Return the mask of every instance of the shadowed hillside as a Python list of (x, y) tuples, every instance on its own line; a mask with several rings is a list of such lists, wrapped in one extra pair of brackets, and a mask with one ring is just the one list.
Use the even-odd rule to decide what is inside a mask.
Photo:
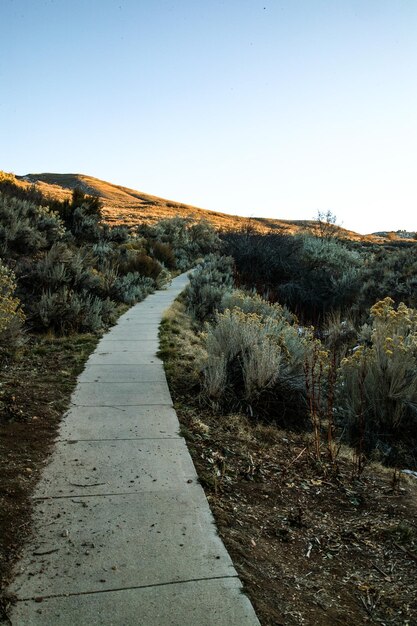
[[(151, 195), (142, 192), (106, 182), (93, 177), (80, 174), (64, 174), (45, 173), (41, 174), (31, 174), (16, 177), (22, 185), (29, 185), (34, 184), (43, 192), (59, 199), (70, 198), (72, 190), (77, 187), (88, 194), (98, 195), (104, 204), (103, 211), (105, 218), (109, 223), (133, 225), (143, 222), (153, 223), (161, 219), (177, 216), (198, 219), (206, 219), (218, 229), (231, 230), (246, 228), (250, 227), (261, 232), (279, 231), (285, 234), (294, 234), (305, 230), (314, 231), (317, 227), (317, 223), (313, 221), (294, 221), (252, 217), (248, 218), (203, 209)], [(361, 235), (336, 226), (340, 237), (356, 240), (362, 239)], [(378, 237), (370, 237), (375, 241), (382, 240)]]

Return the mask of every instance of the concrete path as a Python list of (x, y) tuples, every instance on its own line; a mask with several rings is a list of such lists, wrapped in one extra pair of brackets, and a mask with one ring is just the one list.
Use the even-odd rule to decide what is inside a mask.
[(19, 599), (11, 617), (13, 626), (110, 626), (253, 626), (259, 624), (249, 600), (241, 591), (241, 585), (230, 558), (217, 534), (209, 507), (184, 441), (179, 434), (179, 423), (173, 407), (162, 364), (156, 356), (158, 348), (158, 327), (162, 314), (187, 283), (187, 275), (180, 275), (167, 290), (157, 292), (128, 311), (101, 341), (89, 360), (72, 397), (72, 407), (64, 419), (56, 449), (35, 493), (34, 537), (27, 547), (11, 590)]

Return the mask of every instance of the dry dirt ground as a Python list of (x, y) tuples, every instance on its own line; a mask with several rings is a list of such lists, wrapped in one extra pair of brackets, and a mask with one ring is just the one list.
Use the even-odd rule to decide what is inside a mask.
[(263, 625), (312, 625), (329, 626), (366, 623), (417, 625), (417, 540), (416, 507), (417, 484), (410, 479), (398, 480), (394, 473), (375, 468), (367, 468), (359, 480), (352, 477), (353, 461), (340, 458), (336, 475), (325, 464), (319, 466), (309, 451), (305, 436), (260, 426), (256, 427), (240, 416), (211, 416), (180, 408), (179, 413), (200, 478), (205, 489), (220, 532)]
[(78, 374), (83, 369), (84, 363), (97, 343), (98, 337), (89, 335), (67, 338), (31, 337), (14, 362), (2, 365), (0, 392), (0, 622), (6, 619), (7, 609), (12, 599), (6, 596), (5, 589), (10, 578), (12, 568), (30, 531), (31, 517), (31, 507), (30, 496), (39, 478), (39, 474), (51, 451), (61, 417), (66, 408)]
[(161, 350), (178, 415), (202, 484), (208, 498), (221, 535), (263, 626), (328, 626), (368, 624), (417, 625), (417, 619), (417, 479), (406, 477), (379, 465), (368, 465), (359, 478), (350, 450), (344, 449), (339, 455), (335, 469), (327, 461), (324, 449), (322, 463), (317, 463), (308, 434), (285, 431), (250, 420), (241, 415), (221, 415), (197, 403), (198, 387), (193, 360), (199, 349), (185, 318), (178, 309), (163, 325)]

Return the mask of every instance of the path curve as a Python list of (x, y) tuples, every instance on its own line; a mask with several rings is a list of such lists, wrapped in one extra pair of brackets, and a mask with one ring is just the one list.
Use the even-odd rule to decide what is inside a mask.
[(165, 290), (157, 292), (130, 309), (102, 339), (88, 361), (71, 399), (71, 408), (64, 418), (56, 448), (34, 495), (34, 536), (26, 547), (11, 590), (19, 598), (11, 616), (13, 626), (166, 626), (254, 626), (259, 624), (251, 604), (241, 590), (241, 584), (226, 549), (217, 534), (212, 515), (184, 440), (179, 434), (179, 423), (173, 407), (162, 363), (157, 357), (159, 324), (163, 313), (187, 284), (187, 274), (182, 274)]

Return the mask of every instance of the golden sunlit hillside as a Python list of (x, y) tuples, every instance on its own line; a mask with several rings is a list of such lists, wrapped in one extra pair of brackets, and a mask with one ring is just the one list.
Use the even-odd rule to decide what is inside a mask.
[[(131, 226), (144, 222), (151, 223), (176, 216), (207, 220), (220, 230), (232, 230), (250, 227), (260, 232), (279, 231), (286, 234), (295, 234), (306, 230), (311, 232), (317, 229), (316, 221), (295, 220), (293, 221), (268, 218), (254, 217), (249, 218), (207, 210), (170, 200), (165, 199), (104, 181), (82, 174), (69, 174), (41, 173), (15, 177), (22, 186), (35, 185), (41, 192), (61, 200), (70, 197), (72, 190), (77, 187), (86, 193), (99, 196), (103, 203), (103, 211), (106, 221), (112, 224), (125, 224)], [(352, 240), (363, 240), (363, 236), (340, 227), (336, 227), (340, 237)], [(367, 234), (366, 238), (371, 241), (383, 241), (385, 237)]]

